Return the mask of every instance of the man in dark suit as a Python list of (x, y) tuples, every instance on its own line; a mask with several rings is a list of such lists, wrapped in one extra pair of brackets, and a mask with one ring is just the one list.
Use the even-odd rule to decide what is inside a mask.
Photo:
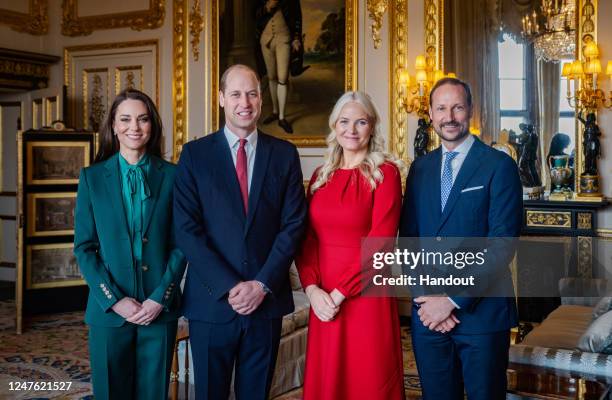
[[(509, 156), (486, 145), (469, 133), (469, 123), (473, 112), (469, 85), (455, 78), (444, 78), (435, 84), (430, 95), (430, 119), (443, 144), (438, 149), (415, 160), (411, 167), (407, 181), (400, 231), (401, 237), (475, 237), (506, 238), (519, 237), (522, 208), (522, 189), (516, 164)], [(506, 297), (467, 297), (421, 296), (414, 299), (412, 326), (413, 343), (424, 399), (451, 400), (463, 399), (464, 388), (469, 399), (493, 400), (505, 398), (510, 329), (517, 324), (517, 315), (514, 299)], [(506, 267), (512, 256), (512, 248), (497, 248), (496, 253)]]
[(197, 399), (228, 399), (233, 370), (236, 399), (267, 399), (273, 374), (280, 337), (282, 316), (294, 310), (288, 271), (302, 234), (306, 213), (302, 174), (297, 149), (291, 144), (258, 131), (256, 125), (261, 112), (261, 95), (260, 84), (254, 71), (244, 65), (233, 65), (223, 75), (220, 83), (219, 102), (225, 113), (225, 127), (217, 132), (186, 144), (183, 148), (177, 171), (174, 208), (177, 242), (187, 258), (189, 265), (184, 291), (184, 315), (188, 318), (194, 364)]

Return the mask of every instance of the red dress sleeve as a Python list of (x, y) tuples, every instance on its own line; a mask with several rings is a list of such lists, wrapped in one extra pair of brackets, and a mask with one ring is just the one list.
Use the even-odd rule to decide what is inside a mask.
[[(308, 218), (305, 234), (305, 237), (297, 254), (295, 260), (296, 265), (302, 286), (304, 289), (313, 284), (320, 286), (318, 240), (316, 234), (313, 229), (311, 223), (310, 218)], [(313, 174), (308, 185), (307, 201), (310, 206), (312, 198), (312, 194), (310, 189), (316, 180), (319, 169), (318, 167)]]
[[(384, 177), (383, 181), (374, 189), (374, 196), (371, 227), (366, 237), (368, 241), (368, 248), (361, 250), (361, 259), (370, 258), (375, 251), (392, 251), (398, 227), (401, 210), (401, 175), (398, 168), (394, 164), (387, 162), (380, 167)], [(353, 297), (359, 295), (362, 291), (362, 282), (371, 280), (370, 276), (365, 276), (360, 263), (355, 263), (345, 270), (339, 281), (337, 289), (346, 297)], [(377, 272), (371, 267), (371, 263), (367, 263), (363, 268), (368, 274), (373, 276)]]

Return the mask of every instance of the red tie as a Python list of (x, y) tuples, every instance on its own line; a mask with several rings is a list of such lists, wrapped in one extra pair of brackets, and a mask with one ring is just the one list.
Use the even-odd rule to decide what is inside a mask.
[(240, 143), (237, 154), (236, 165), (236, 170), (237, 176), (239, 183), (243, 201), (244, 206), (245, 214), (248, 213), (248, 181), (247, 164), (247, 160), (245, 148), (247, 141), (246, 139), (240, 139)]

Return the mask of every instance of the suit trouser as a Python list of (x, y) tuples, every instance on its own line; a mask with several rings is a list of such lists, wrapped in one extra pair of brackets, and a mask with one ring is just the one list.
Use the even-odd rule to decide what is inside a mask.
[(289, 35), (283, 35), (277, 34), (270, 38), (265, 35), (262, 36), (260, 42), (262, 53), (266, 67), (268, 78), (272, 81), (277, 81), (281, 84), (286, 85), (288, 81), (290, 58), (290, 45), (291, 39)]
[(505, 400), (507, 387), (506, 371), (508, 363), (508, 354), (510, 342), (510, 330), (483, 334), (458, 334), (451, 332), (446, 334), (430, 331), (423, 327), (414, 325), (422, 323), (413, 313), (412, 324), (412, 342), (424, 400), (463, 400), (464, 388), (469, 400)]
[(233, 371), (234, 373), (234, 390), (237, 400), (245, 399), (252, 400), (267, 400), (275, 367), (281, 331), (282, 319), (278, 318), (273, 319), (253, 318), (246, 316), (238, 316), (227, 323), (217, 324), (193, 320), (189, 320), (190, 339), (194, 365), (195, 387), (196, 400), (227, 400), (229, 395)]
[(89, 326), (89, 346), (94, 396), (96, 400), (136, 399), (151, 400), (167, 398), (171, 363), (177, 328), (177, 321), (167, 323), (157, 323), (146, 326), (132, 324), (127, 322), (122, 327), (109, 327)]

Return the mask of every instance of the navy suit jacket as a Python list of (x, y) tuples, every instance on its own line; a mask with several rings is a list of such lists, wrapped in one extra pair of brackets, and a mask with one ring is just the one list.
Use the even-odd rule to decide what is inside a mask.
[(248, 214), (245, 215), (237, 177), (229, 146), (222, 130), (184, 145), (178, 166), (175, 184), (174, 213), (177, 243), (189, 262), (184, 291), (183, 313), (189, 319), (222, 324), (237, 316), (227, 301), (228, 291), (241, 281), (259, 280), (271, 290), (252, 316), (266, 318), (279, 318), (293, 311), (293, 302), (288, 271), (301, 238), (306, 216), (306, 205), (299, 156), (295, 146), (287, 142), (259, 132), (248, 205)]
[[(522, 219), (522, 187), (516, 163), (506, 154), (488, 146), (476, 139), (469, 151), (455, 180), (443, 212), (440, 205), (440, 184), (442, 157), (441, 147), (426, 155), (418, 158), (412, 163), (406, 183), (406, 188), (400, 227), (400, 237), (491, 237), (510, 238), (519, 236)], [(499, 331), (509, 329), (517, 324), (517, 312), (514, 298), (500, 297), (451, 297), (460, 308), (454, 312), (461, 322), (454, 330), (458, 333), (476, 334)], [(511, 257), (512, 249), (498, 249), (502, 257)], [(479, 188), (463, 192), (467, 188)]]

